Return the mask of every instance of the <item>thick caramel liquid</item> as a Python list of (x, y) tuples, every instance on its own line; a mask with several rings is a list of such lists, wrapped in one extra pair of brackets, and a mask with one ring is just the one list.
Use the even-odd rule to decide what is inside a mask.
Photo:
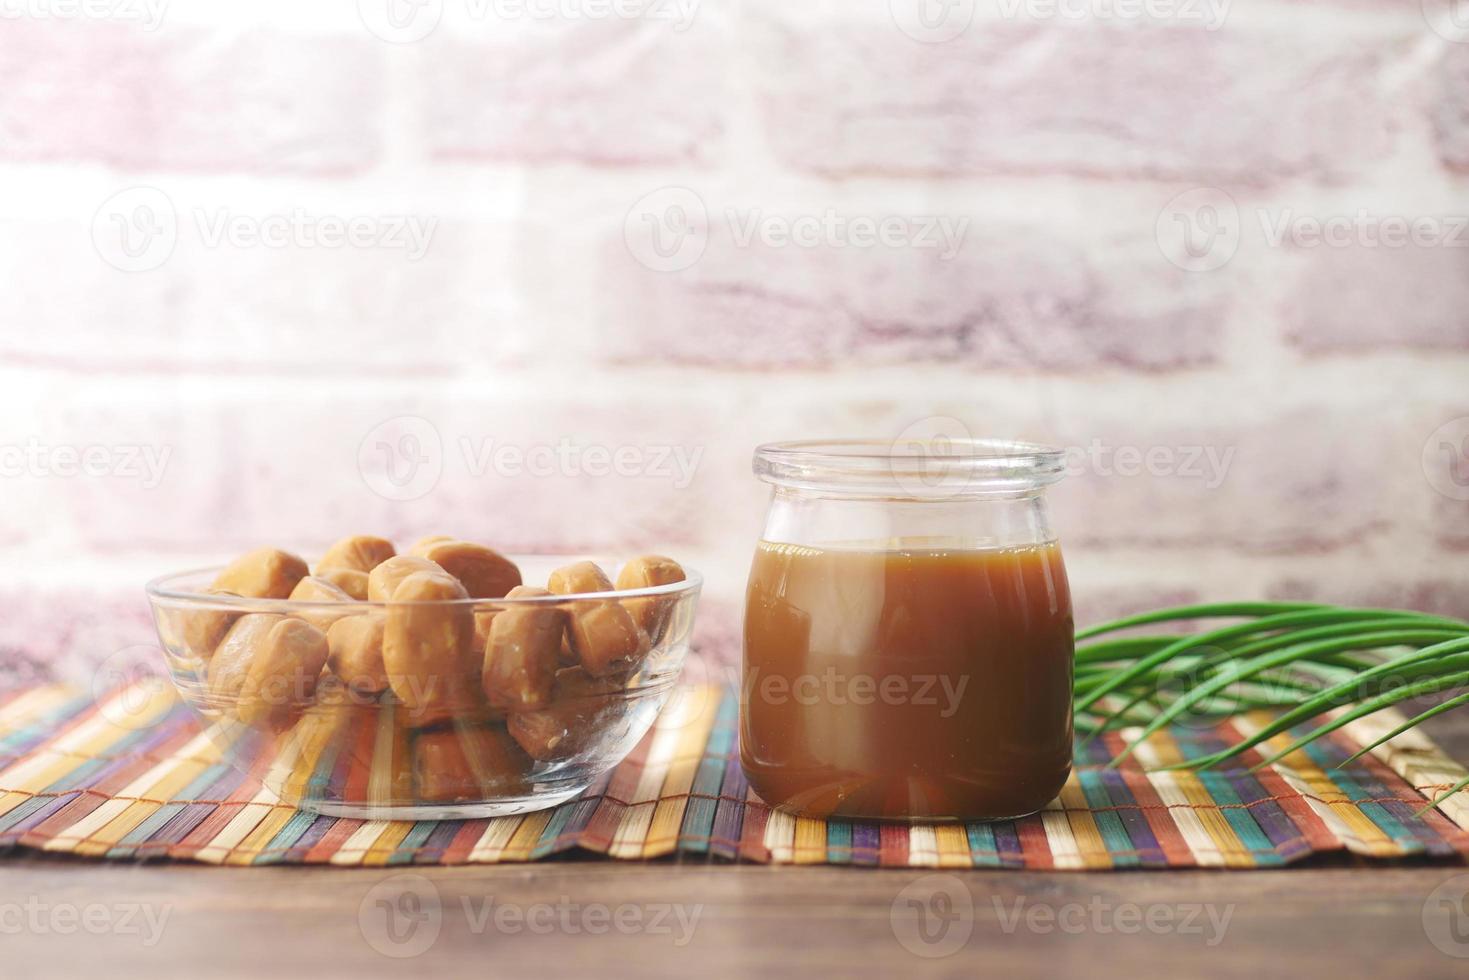
[(746, 603), (741, 730), (741, 762), (751, 785), (767, 803), (811, 816), (893, 819), (998, 819), (1031, 813), (1055, 798), (1071, 770), (1073, 622), (1069, 588), (1059, 548), (1054, 544), (1006, 550), (830, 550), (761, 542), (754, 561)]

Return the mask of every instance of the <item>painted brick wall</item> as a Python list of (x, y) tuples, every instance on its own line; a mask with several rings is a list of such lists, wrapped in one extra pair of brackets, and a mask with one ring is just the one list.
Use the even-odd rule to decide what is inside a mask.
[(270, 542), (310, 552), (345, 531), (450, 532), (521, 550), (668, 550), (707, 570), (706, 638), (727, 653), (765, 494), (748, 473), (750, 449), (761, 440), (843, 434), (888, 437), (953, 418), (976, 434), (1019, 435), (1075, 448), (1078, 474), (1053, 494), (1084, 619), (1197, 597), (1296, 596), (1469, 612), (1469, 36), (1437, 2), (1157, 0), (1146, 18), (1103, 0), (875, 0), (615, 3), (592, 0), (380, 0), (332, 4), (116, 0), (86, 7), (27, 0), (0, 17), (0, 560), (0, 670), (70, 675), (151, 637), (140, 587), (148, 576)]

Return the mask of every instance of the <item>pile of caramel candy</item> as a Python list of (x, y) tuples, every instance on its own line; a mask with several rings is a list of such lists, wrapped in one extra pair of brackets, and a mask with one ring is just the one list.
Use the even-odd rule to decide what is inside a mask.
[[(232, 611), (225, 607), (176, 610), (168, 626), (188, 658), (200, 664), (210, 703), (219, 714), (260, 730), (289, 735), (303, 761), (333, 740), (360, 743), (360, 750), (336, 744), (335, 753), (358, 751), (357, 765), (373, 770), (387, 765), (388, 796), (395, 800), (451, 802), (522, 790), (534, 764), (570, 759), (592, 746), (615, 714), (617, 698), (666, 632), (676, 599), (673, 595), (615, 597), (614, 593), (677, 583), (686, 579), (680, 564), (662, 556), (639, 557), (623, 566), (615, 583), (594, 562), (579, 562), (553, 571), (544, 588), (523, 584), (520, 568), (491, 548), (443, 536), (425, 538), (400, 555), (389, 540), (355, 535), (334, 543), (311, 571), (301, 558), (279, 549), (254, 550), (225, 567), (207, 591), (215, 595), (302, 602), (289, 613)], [(353, 728), (392, 729), (384, 735), (351, 736)], [(470, 600), (533, 600), (500, 606)]]

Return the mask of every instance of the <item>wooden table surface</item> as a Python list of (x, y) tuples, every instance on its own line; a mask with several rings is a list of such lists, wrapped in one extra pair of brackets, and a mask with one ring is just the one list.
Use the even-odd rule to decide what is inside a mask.
[[(220, 868), (189, 865), (137, 865), (49, 859), (18, 852), (0, 859), (0, 974), (7, 977), (249, 977), (302, 974), (318, 977), (441, 976), (780, 976), (1026, 975), (1136, 978), (1168, 972), (1190, 977), (1369, 976), (1376, 978), (1469, 976), (1469, 865), (1361, 865), (1344, 858), (1277, 871), (1080, 873), (839, 869), (559, 860), (528, 865), (414, 869)], [(1469, 758), (1469, 712), (1430, 732), (1458, 758)]]

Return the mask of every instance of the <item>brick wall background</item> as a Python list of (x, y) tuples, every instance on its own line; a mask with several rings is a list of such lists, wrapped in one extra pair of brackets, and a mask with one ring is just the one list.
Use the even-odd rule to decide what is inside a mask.
[(1053, 495), (1084, 619), (1195, 597), (1302, 596), (1469, 613), (1469, 42), (1469, 12), (1435, 0), (1156, 0), (1146, 9), (1096, 0), (768, 0), (637, 3), (586, 0), (368, 0), (322, 4), (197, 0), (8, 0), (0, 5), (0, 561), (0, 645), (9, 674), (69, 673), (151, 638), (141, 582), (266, 542), (312, 553), (343, 532), (454, 533), (518, 550), (669, 551), (706, 570), (705, 640), (727, 652), (766, 494), (749, 474), (750, 449), (761, 440), (849, 434), (888, 437), (955, 419), (976, 434), (1022, 436), (1076, 448), (1077, 474)]

